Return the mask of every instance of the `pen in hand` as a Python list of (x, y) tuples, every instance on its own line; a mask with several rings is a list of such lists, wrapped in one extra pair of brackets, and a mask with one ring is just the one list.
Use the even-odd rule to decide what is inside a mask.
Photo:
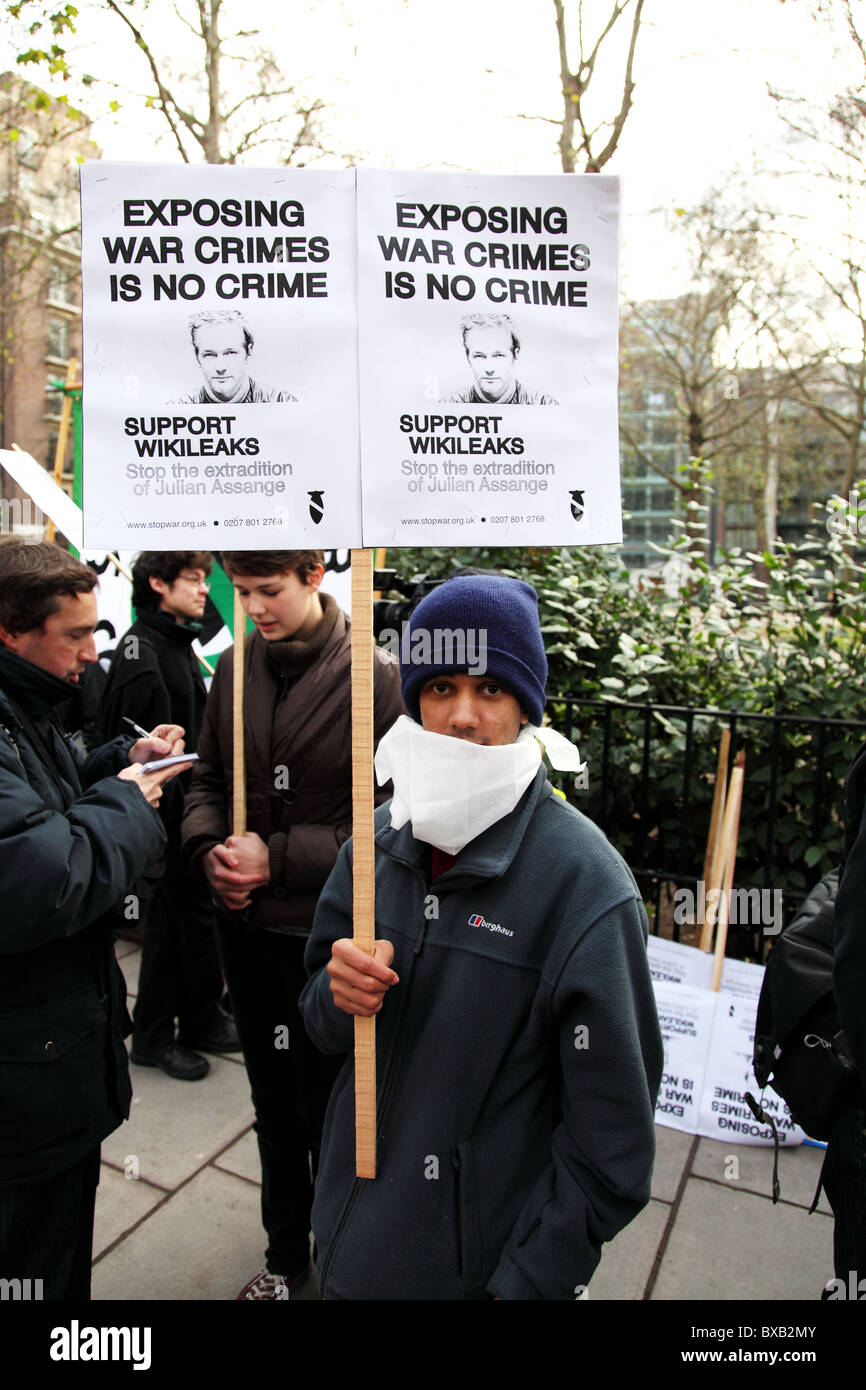
[(141, 738), (150, 739), (152, 735), (146, 730), (145, 730), (133, 720), (123, 715), (123, 722), (126, 722)]

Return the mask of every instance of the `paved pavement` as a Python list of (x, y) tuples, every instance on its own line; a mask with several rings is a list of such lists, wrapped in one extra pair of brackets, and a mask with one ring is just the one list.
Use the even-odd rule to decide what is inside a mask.
[[(132, 1067), (134, 1094), (131, 1120), (104, 1143), (94, 1242), (93, 1298), (97, 1300), (230, 1300), (263, 1263), (264, 1240), (259, 1213), (260, 1173), (246, 1073), (240, 1057), (212, 1058), (210, 1076), (196, 1083), (174, 1081), (157, 1070)], [(658, 1126), (658, 1151), (649, 1206), (606, 1250), (589, 1290), (590, 1300), (815, 1300), (832, 1274), (832, 1218), (824, 1198), (815, 1214), (808, 1214), (823, 1154), (819, 1149), (805, 1147), (780, 1153), (781, 1202), (774, 1207), (770, 1198), (772, 1150), (696, 1138)], [(136, 993), (139, 949), (119, 941), (118, 953), (131, 995)], [(313, 1278), (298, 1293), (300, 1299), (318, 1298)]]

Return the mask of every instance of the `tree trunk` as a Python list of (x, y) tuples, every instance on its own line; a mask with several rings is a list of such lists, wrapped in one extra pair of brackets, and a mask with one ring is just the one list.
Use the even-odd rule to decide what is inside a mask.
[(221, 42), (219, 32), (220, 11), (222, 0), (208, 0), (209, 16), (205, 16), (205, 4), (199, 4), (202, 21), (202, 31), (206, 50), (205, 71), (208, 99), (208, 115), (204, 136), (203, 147), (206, 162), (217, 165), (224, 161), (221, 147), (222, 121), (220, 110), (220, 60)]

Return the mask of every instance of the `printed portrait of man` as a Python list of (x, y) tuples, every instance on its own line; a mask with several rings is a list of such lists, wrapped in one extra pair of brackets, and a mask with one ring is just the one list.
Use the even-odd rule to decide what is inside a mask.
[(225, 404), (291, 402), (298, 398), (287, 391), (274, 388), (254, 379), (249, 372), (255, 339), (248, 323), (239, 310), (200, 310), (189, 319), (192, 346), (205, 383), (198, 390), (175, 399), (174, 404)]
[(461, 319), (460, 325), (464, 350), (474, 378), (473, 385), (448, 397), (453, 402), (505, 405), (513, 404), (556, 405), (558, 400), (546, 393), (527, 389), (516, 377), (517, 362), (520, 351), (520, 339), (509, 315), (497, 313), (470, 313)]

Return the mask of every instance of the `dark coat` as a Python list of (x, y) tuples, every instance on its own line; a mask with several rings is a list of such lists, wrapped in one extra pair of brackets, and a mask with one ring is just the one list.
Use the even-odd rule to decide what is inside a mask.
[(866, 1087), (866, 744), (848, 769), (845, 786), (845, 859), (835, 906), (834, 989), (842, 1027), (862, 1084)]
[[(248, 831), (256, 832), (268, 846), (272, 883), (253, 894), (248, 926), (278, 929), (293, 935), (308, 934), (319, 893), (352, 829), (351, 780), (350, 623), (330, 595), (322, 594), (324, 618), (310, 642), (266, 642), (258, 632), (246, 641), (244, 723)], [(220, 656), (208, 701), (183, 822), (183, 854), (192, 861), (231, 834), (232, 772), (232, 692), (233, 648)], [(399, 667), (394, 658), (378, 648), (374, 665), (375, 741), (379, 740), (403, 711)]]
[[(195, 751), (203, 719), (207, 692), (192, 644), (201, 629), (198, 624), (179, 624), (171, 615), (158, 610), (143, 612), (119, 641), (113, 653), (101, 702), (101, 723), (106, 738), (131, 732), (123, 717), (132, 719), (148, 731), (164, 723), (176, 723), (184, 728), (185, 751)], [(189, 786), (191, 773), (185, 772), (166, 785), (159, 809), (171, 839), (178, 843), (183, 811), (184, 792)]]
[(92, 753), (81, 766), (52, 711), (70, 694), (67, 684), (0, 647), (0, 869), (4, 897), (0, 931), (0, 1186), (37, 1182), (65, 1171), (101, 1142), (128, 1114), (131, 1093), (123, 1038), (129, 1030), (124, 980), (113, 958), (113, 908), (141, 872), (161, 854), (166, 835), (159, 817), (134, 785), (113, 775), (125, 764), (132, 739), (120, 739)]

